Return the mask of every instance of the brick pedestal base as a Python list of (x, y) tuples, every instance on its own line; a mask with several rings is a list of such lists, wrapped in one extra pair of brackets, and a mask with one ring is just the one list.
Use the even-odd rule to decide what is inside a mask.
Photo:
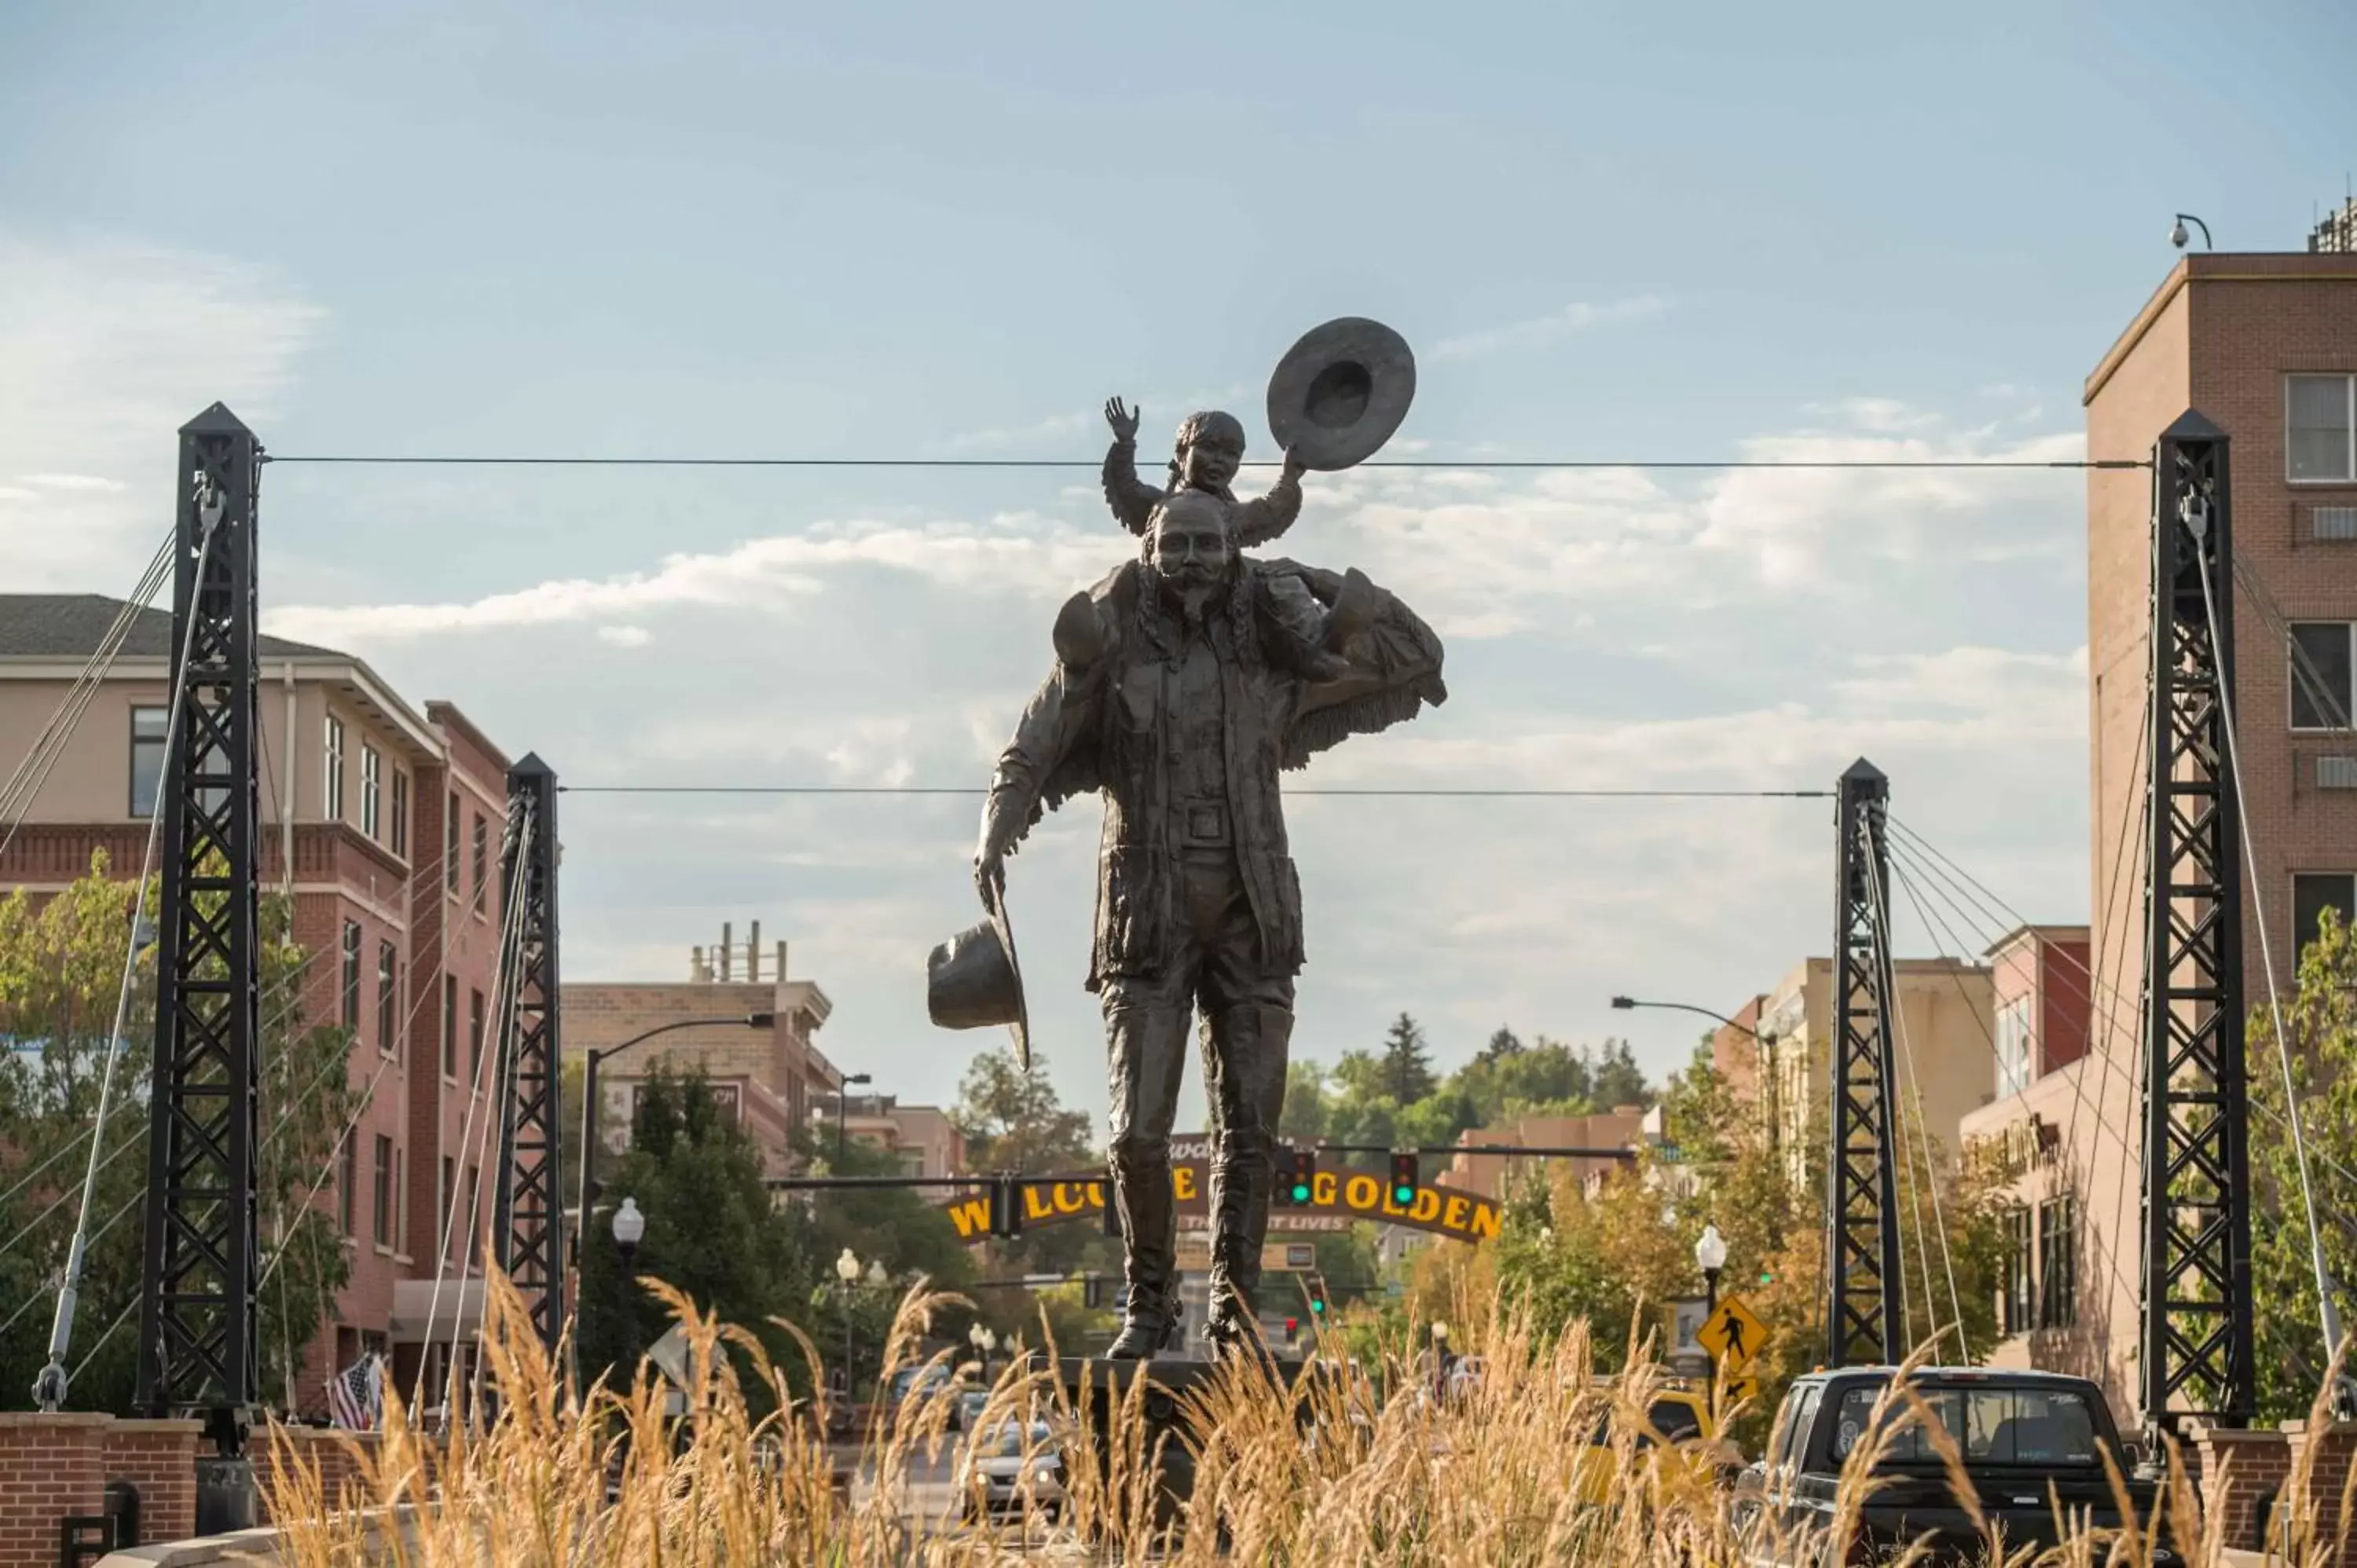
[(2323, 1549), (2322, 1562), (2336, 1568), (2357, 1563), (2357, 1541), (2345, 1538), (2349, 1521), (2343, 1500), (2350, 1488), (2352, 1465), (2357, 1465), (2357, 1425), (2327, 1423), (2311, 1428), (2305, 1421), (2284, 1423), (2293, 1482), (2287, 1487), (2286, 1502), (2278, 1505), (2285, 1516), (2275, 1531), (2278, 1540), (2291, 1540), (2303, 1548), (2312, 1545)]
[(2227, 1548), (2255, 1550), (2262, 1546), (2262, 1506), (2279, 1497), (2292, 1467), (2288, 1444), (2281, 1431), (2223, 1429), (2195, 1426), (2178, 1451), (2192, 1477), (2201, 1501), (2205, 1527), (2215, 1526)]
[(100, 1414), (0, 1412), (0, 1568), (52, 1568), (58, 1558), (63, 1520), (104, 1512), (104, 1488), (111, 1480), (129, 1480), (139, 1491), (142, 1541), (182, 1540), (193, 1530), (196, 1454), (201, 1428), (195, 1421), (120, 1421)]

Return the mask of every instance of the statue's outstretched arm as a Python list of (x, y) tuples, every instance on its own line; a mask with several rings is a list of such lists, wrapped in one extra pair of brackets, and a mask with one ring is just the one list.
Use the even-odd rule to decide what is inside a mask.
[(1109, 447), (1103, 467), (1103, 489), (1111, 511), (1128, 532), (1141, 537), (1146, 533), (1153, 509), (1163, 498), (1164, 491), (1139, 479), (1135, 469), (1135, 439), (1115, 439)]
[(1298, 471), (1288, 463), (1276, 483), (1266, 494), (1238, 505), (1233, 514), (1238, 545), (1242, 548), (1252, 548), (1281, 537), (1297, 518), (1304, 501)]

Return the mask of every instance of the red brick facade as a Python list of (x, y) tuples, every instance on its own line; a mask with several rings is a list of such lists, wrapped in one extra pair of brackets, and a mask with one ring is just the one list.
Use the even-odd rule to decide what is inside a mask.
[(193, 1534), (198, 1422), (121, 1421), (102, 1414), (0, 1412), (0, 1568), (49, 1568), (59, 1561), (61, 1520), (70, 1516), (95, 1516), (104, 1511), (104, 1488), (111, 1480), (128, 1480), (138, 1489), (142, 1541), (176, 1541)]

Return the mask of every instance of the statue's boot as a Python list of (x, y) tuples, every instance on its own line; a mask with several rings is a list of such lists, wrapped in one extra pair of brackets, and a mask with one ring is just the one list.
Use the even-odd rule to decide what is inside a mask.
[(1177, 1345), (1178, 1323), (1176, 1268), (1176, 1208), (1170, 1172), (1168, 1134), (1188, 1042), (1186, 1013), (1158, 1007), (1120, 1011), (1113, 1016), (1114, 1134), (1107, 1154), (1124, 1244), (1124, 1323), (1107, 1355), (1114, 1359), (1146, 1359)]
[(1266, 1354), (1254, 1310), (1275, 1175), (1275, 1131), (1281, 1110), (1292, 1015), (1284, 1008), (1248, 1004), (1223, 1009), (1211, 1023), (1215, 1032), (1217, 1142), (1210, 1193), (1213, 1230), (1208, 1336), (1225, 1351), (1249, 1346)]
[(1117, 1154), (1114, 1160), (1115, 1195), (1122, 1213), (1125, 1251), (1123, 1326), (1106, 1354), (1113, 1359), (1145, 1359), (1178, 1345), (1180, 1339), (1175, 1272), (1175, 1208), (1167, 1157), (1144, 1171), (1125, 1170)]

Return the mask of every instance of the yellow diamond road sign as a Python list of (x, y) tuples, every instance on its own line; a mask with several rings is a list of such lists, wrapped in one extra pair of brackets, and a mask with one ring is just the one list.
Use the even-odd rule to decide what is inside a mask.
[(1717, 1358), (1725, 1369), (1731, 1371), (1749, 1364), (1762, 1348), (1766, 1336), (1764, 1326), (1739, 1297), (1730, 1296), (1720, 1299), (1695, 1335), (1696, 1340)]

